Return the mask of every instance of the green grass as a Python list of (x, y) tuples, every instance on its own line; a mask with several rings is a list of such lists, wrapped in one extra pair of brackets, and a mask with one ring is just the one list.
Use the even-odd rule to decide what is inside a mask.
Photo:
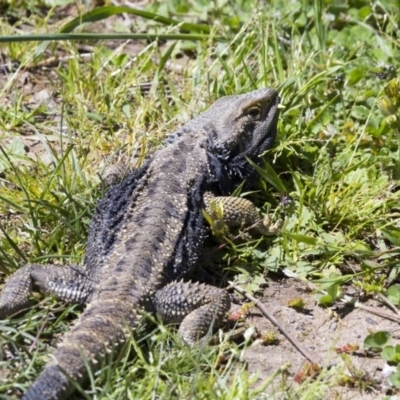
[[(204, 34), (206, 40), (150, 41), (58, 41), (44, 44), (31, 41), (0, 44), (0, 92), (0, 281), (25, 263), (80, 263), (83, 257), (91, 213), (103, 190), (98, 175), (106, 165), (124, 159), (138, 166), (148, 152), (162, 144), (163, 137), (223, 95), (244, 92), (263, 87), (278, 87), (285, 107), (280, 118), (278, 143), (265, 157), (267, 164), (260, 172), (260, 182), (250, 196), (265, 214), (270, 208), (287, 219), (281, 236), (226, 247), (222, 255), (229, 271), (237, 272), (239, 281), (251, 274), (254, 280), (249, 289), (255, 290), (268, 273), (285, 269), (321, 284), (322, 304), (334, 303), (339, 289), (350, 281), (359, 289), (360, 297), (383, 293), (398, 279), (400, 235), (399, 217), (400, 137), (400, 89), (388, 93), (384, 89), (400, 70), (399, 1), (353, 1), (343, 2), (317, 1), (285, 2), (178, 0), (166, 2), (153, 2), (146, 10), (166, 18), (159, 22), (130, 15), (80, 26), (74, 32), (101, 33), (182, 34), (182, 27), (170, 21), (185, 23), (183, 32)], [(141, 331), (117, 360), (92, 378), (88, 397), (119, 399), (130, 398), (157, 399), (245, 399), (262, 398), (262, 390), (239, 361), (242, 348), (223, 346), (219, 349), (186, 349), (161, 326), (152, 331)], [(0, 322), (0, 371), (0, 397), (18, 394), (29, 386), (45, 362), (49, 352), (81, 310), (36, 296), (40, 303), (16, 318)], [(64, 7), (32, 0), (1, 3), (0, 35), (59, 33), (68, 20)], [(276, 393), (287, 388), (286, 398), (303, 399), (322, 398), (333, 382), (329, 370), (317, 381), (296, 387), (296, 396), (289, 381), (277, 384)], [(93, 8), (76, 3), (68, 16), (77, 17)], [(37, 160), (30, 156), (39, 146), (42, 150)], [(43, 89), (47, 90), (42, 101), (36, 95)], [(286, 207), (281, 201), (290, 195), (291, 201)], [(54, 54), (56, 63), (45, 66)]]

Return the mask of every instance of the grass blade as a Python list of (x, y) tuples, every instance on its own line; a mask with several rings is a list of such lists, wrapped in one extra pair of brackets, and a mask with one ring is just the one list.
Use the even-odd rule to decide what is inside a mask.
[[(131, 39), (140, 40), (146, 39), (147, 40), (191, 40), (198, 41), (211, 39), (209, 35), (199, 34), (184, 34), (180, 33), (176, 34), (137, 34), (133, 33), (117, 34), (103, 34), (83, 33), (79, 34), (67, 33), (55, 33), (51, 34), (40, 34), (18, 35), (8, 35), (0, 36), (0, 43), (30, 42), (35, 41), (45, 41), (88, 40), (127, 40)], [(213, 36), (214, 39), (218, 41), (224, 41), (225, 39), (219, 36)]]
[(74, 19), (66, 24), (61, 28), (60, 33), (69, 33), (83, 23), (96, 22), (107, 18), (114, 15), (125, 13), (134, 15), (170, 26), (179, 26), (181, 31), (191, 31), (193, 32), (209, 34), (211, 30), (208, 25), (182, 22), (169, 18), (158, 15), (154, 13), (133, 8), (125, 6), (105, 6), (103, 7), (99, 7), (91, 11), (85, 13)]

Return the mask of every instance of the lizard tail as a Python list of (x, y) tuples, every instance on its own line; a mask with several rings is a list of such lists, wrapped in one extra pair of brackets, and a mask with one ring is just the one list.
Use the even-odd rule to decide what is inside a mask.
[(137, 324), (138, 319), (135, 310), (138, 305), (131, 301), (111, 299), (100, 304), (96, 302), (90, 305), (83, 313), (78, 323), (65, 338), (39, 376), (22, 398), (24, 400), (58, 400), (65, 399), (76, 387), (87, 379), (89, 370), (96, 370), (101, 359), (125, 342), (127, 335)]

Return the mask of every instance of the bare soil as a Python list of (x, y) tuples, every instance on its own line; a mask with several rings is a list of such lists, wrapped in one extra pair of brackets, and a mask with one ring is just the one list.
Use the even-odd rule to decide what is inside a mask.
[[(325, 398), (356, 399), (366, 400), (380, 398), (386, 393), (390, 394), (390, 387), (382, 372), (385, 362), (379, 355), (366, 351), (363, 347), (364, 340), (369, 333), (385, 330), (392, 333), (393, 343), (399, 342), (399, 323), (382, 318), (362, 309), (346, 306), (332, 308), (324, 308), (317, 305), (315, 295), (308, 290), (305, 285), (292, 279), (284, 279), (280, 281), (272, 281), (261, 296), (256, 296), (284, 328), (321, 367), (330, 369), (337, 378), (335, 386), (330, 388)], [(264, 345), (258, 340), (245, 352), (244, 359), (248, 364), (248, 371), (258, 377), (256, 383), (261, 384), (283, 365), (289, 363), (286, 379), (293, 382), (294, 393), (299, 385), (294, 382), (311, 376), (305, 372), (310, 364), (280, 332), (255, 307), (248, 318), (248, 322), (255, 325), (260, 333), (274, 331), (279, 344), (271, 345)], [(301, 311), (297, 311), (286, 304), (296, 298), (302, 298), (307, 306)], [(389, 311), (372, 299), (365, 302), (365, 306), (373, 307), (378, 311), (387, 312)], [(279, 391), (279, 380), (266, 391), (277, 395)], [(359, 349), (349, 354), (342, 354), (351, 347), (354, 351), (356, 345)], [(283, 392), (275, 398), (286, 398)]]

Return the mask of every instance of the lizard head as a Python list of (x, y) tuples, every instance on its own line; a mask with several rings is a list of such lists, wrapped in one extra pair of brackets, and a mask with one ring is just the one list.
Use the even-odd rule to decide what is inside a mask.
[(249, 159), (258, 164), (260, 163), (260, 155), (273, 145), (276, 135), (279, 110), (278, 108), (280, 100), (277, 93), (274, 89), (261, 89), (242, 95), (226, 96), (216, 101), (202, 116), (208, 122), (203, 126), (207, 136), (207, 151), (212, 171), (223, 192), (245, 180), (249, 180), (254, 171), (246, 160)]

